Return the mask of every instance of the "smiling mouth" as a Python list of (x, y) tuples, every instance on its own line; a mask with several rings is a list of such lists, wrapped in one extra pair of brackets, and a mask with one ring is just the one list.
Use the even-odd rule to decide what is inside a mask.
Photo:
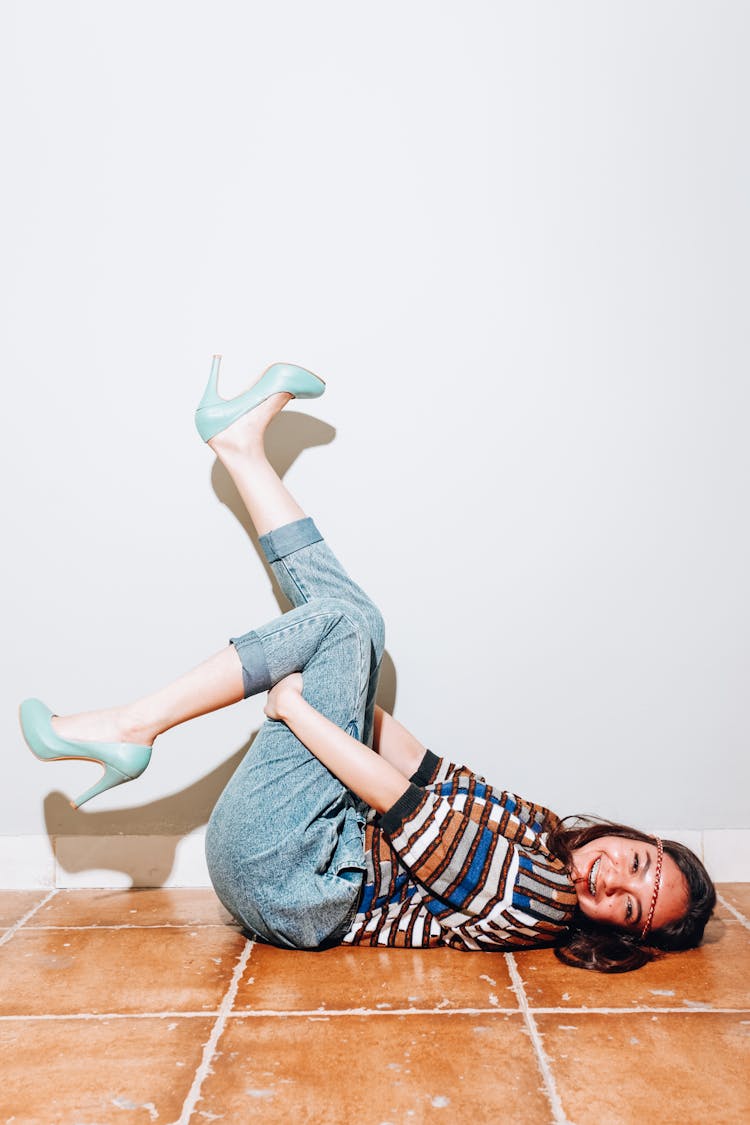
[(592, 898), (595, 897), (596, 891), (596, 881), (600, 864), (601, 857), (598, 857), (593, 863), (590, 870), (588, 880), (588, 889)]

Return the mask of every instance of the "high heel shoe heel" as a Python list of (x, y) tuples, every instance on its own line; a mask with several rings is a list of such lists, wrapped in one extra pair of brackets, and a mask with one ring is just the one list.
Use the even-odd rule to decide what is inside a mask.
[(51, 722), (54, 713), (38, 699), (27, 699), (20, 706), (20, 722), (25, 740), (36, 757), (45, 761), (72, 759), (90, 760), (98, 763), (104, 767), (104, 773), (98, 782), (71, 803), (73, 808), (79, 808), (89, 800), (108, 789), (136, 778), (145, 770), (150, 761), (151, 747), (132, 743), (108, 743), (92, 741), (77, 741), (65, 739), (56, 734)]
[(247, 391), (228, 401), (220, 397), (217, 388), (221, 356), (214, 355), (207, 385), (195, 414), (196, 427), (205, 443), (275, 393), (284, 392), (301, 399), (320, 397), (326, 388), (324, 381), (306, 369), (292, 364), (276, 363), (267, 368), (258, 382)]

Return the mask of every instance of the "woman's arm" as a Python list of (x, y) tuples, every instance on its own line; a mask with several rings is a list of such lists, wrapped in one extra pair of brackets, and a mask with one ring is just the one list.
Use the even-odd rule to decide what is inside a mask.
[(384, 759), (389, 762), (406, 778), (410, 778), (421, 767), (426, 751), (426, 747), (399, 722), (381, 708), (376, 705), (374, 716), (374, 728), (373, 749)]
[(295, 673), (280, 681), (269, 693), (264, 710), (269, 718), (284, 722), (294, 734), (344, 785), (378, 812), (383, 813), (390, 809), (409, 787), (409, 781), (396, 766), (355, 739), (312, 707), (302, 696), (302, 674)]

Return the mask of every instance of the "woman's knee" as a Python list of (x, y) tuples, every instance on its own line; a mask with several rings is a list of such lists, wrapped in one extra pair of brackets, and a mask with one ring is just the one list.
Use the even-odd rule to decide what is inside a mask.
[(329, 617), (329, 633), (340, 632), (342, 636), (356, 635), (362, 648), (366, 650), (371, 644), (370, 623), (368, 617), (359, 606), (342, 598), (332, 597), (317, 599), (314, 604), (316, 611), (321, 611)]
[(370, 654), (370, 662), (374, 667), (381, 662), (385, 641), (385, 626), (383, 617), (379, 609), (369, 598), (363, 597), (356, 603), (348, 601), (344, 598), (331, 597), (320, 599), (318, 604), (332, 613), (341, 621), (346, 622), (359, 636), (364, 650)]

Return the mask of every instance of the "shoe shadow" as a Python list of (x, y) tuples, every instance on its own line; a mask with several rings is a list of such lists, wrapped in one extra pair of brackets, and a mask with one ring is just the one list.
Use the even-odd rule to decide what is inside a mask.
[[(132, 887), (160, 887), (168, 882), (174, 870), (178, 845), (190, 833), (206, 824), (217, 799), (254, 741), (257, 730), (243, 746), (208, 774), (178, 792), (141, 805), (99, 812), (94, 809), (74, 810), (65, 795), (57, 791), (48, 794), (44, 802), (45, 826), (51, 842), (57, 868), (69, 875), (95, 870), (115, 871), (129, 879)], [(55, 882), (65, 884), (66, 880), (58, 877)]]
[[(78, 810), (72, 808), (67, 795), (57, 791), (48, 794), (44, 802), (45, 825), (50, 836), (99, 836), (154, 835), (179, 837), (206, 824), (216, 801), (259, 733), (255, 731), (246, 743), (208, 773), (183, 789), (152, 801), (115, 810), (97, 811), (95, 800)], [(138, 784), (137, 780), (118, 792), (130, 794)]]
[[(127, 876), (133, 886), (164, 886), (174, 871), (178, 845), (188, 835), (206, 824), (219, 797), (256, 737), (256, 729), (243, 745), (207, 774), (181, 790), (145, 804), (100, 812), (95, 809), (73, 810), (67, 796), (58, 791), (50, 792), (44, 800), (45, 824), (59, 868), (71, 875), (104, 868)], [(277, 419), (267, 438), (267, 450), (270, 462), (282, 478), (304, 449), (331, 443), (337, 434), (335, 428), (322, 421), (303, 414), (288, 412)], [(269, 578), (280, 608), (287, 609), (288, 602), (277, 585), (258, 545), (258, 538), (235, 486), (219, 461), (212, 467), (211, 480), (217, 499), (229, 509), (245, 530)], [(396, 696), (396, 671), (390, 656), (385, 653), (381, 669), (378, 703), (387, 710), (392, 712)], [(143, 837), (143, 847), (130, 847), (138, 837)], [(128, 846), (117, 844), (117, 837), (128, 837)], [(150, 845), (158, 837), (158, 848)]]

